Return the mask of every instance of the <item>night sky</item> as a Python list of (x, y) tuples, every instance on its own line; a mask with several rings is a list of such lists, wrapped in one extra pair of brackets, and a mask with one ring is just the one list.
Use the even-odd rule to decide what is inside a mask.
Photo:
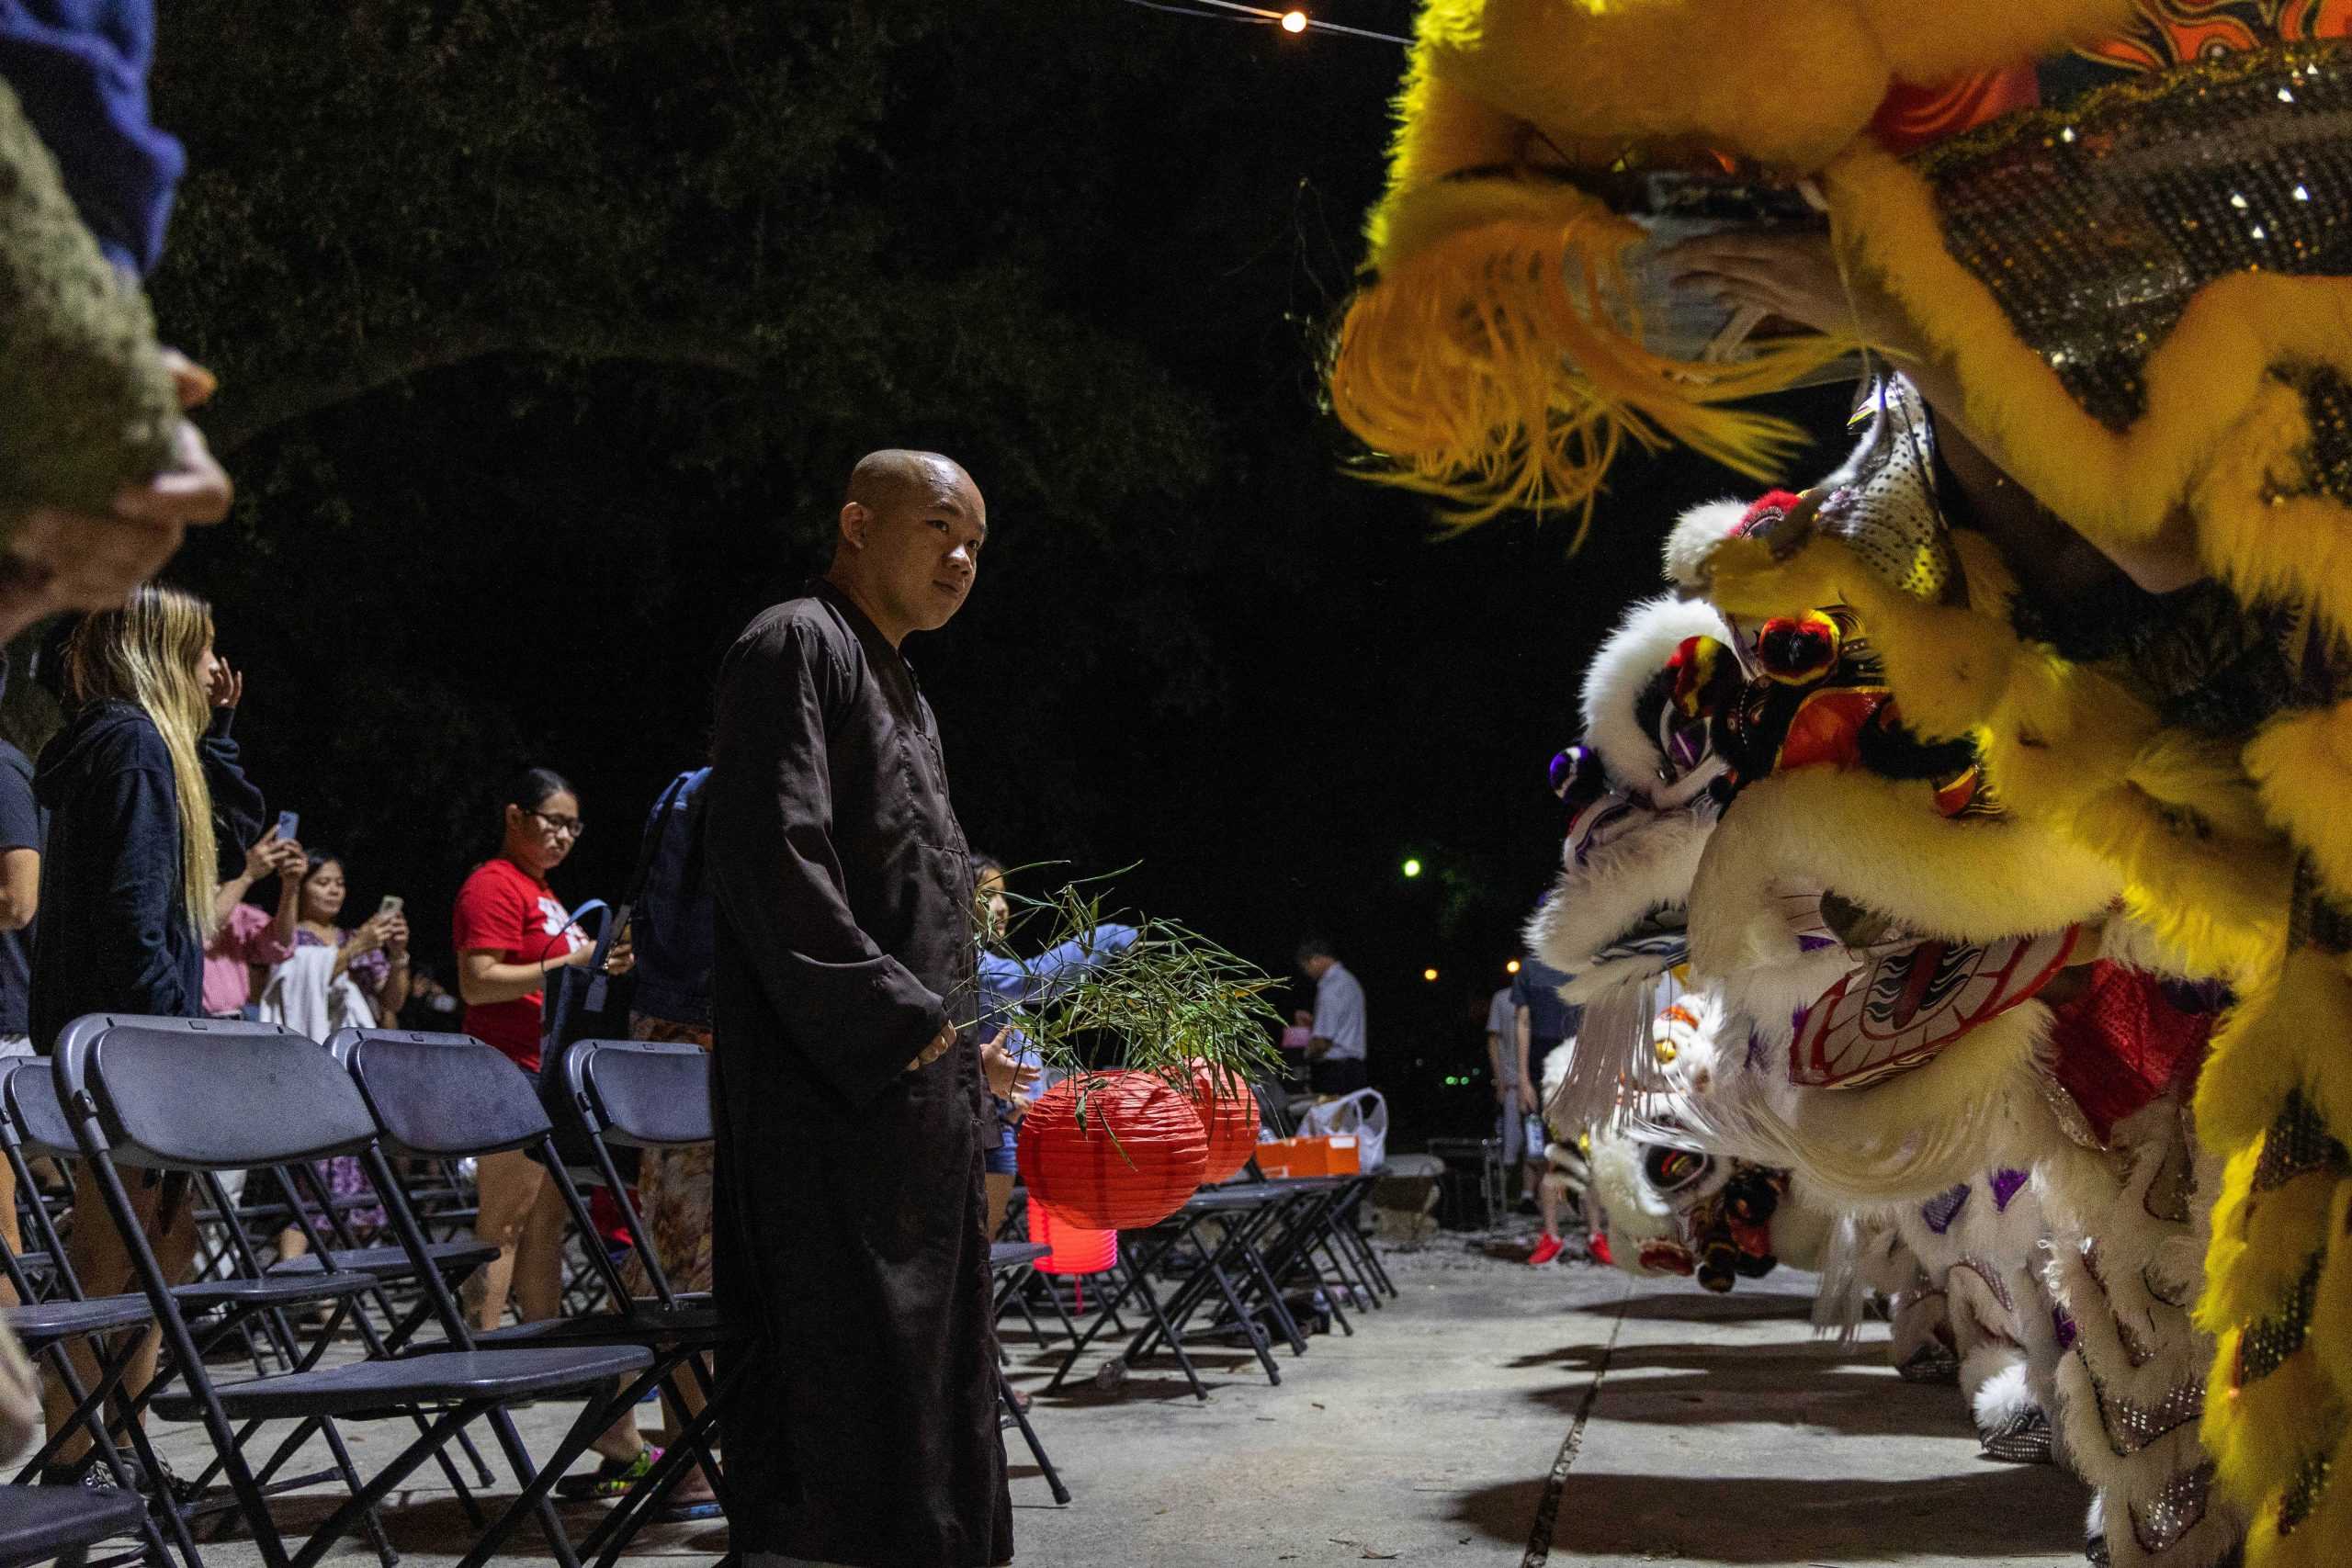
[[(865, 446), (933, 444), (967, 463), (991, 502), (992, 543), (960, 619), (908, 649), (941, 718), (957, 806), (973, 844), (1009, 862), (1123, 868), (1119, 901), (1181, 919), (1282, 976), (1306, 931), (1329, 931), (1370, 993), (1372, 1076), (1397, 1105), (1400, 1141), (1475, 1126), (1491, 1106), (1484, 1089), (1440, 1085), (1476, 1063), (1478, 1019), (1559, 846), (1544, 765), (1576, 733), (1575, 690), (1584, 660), (1626, 602), (1657, 587), (1657, 543), (1676, 508), (1756, 486), (1684, 458), (1627, 459), (1614, 474), (1586, 549), (1571, 559), (1572, 518), (1510, 519), (1442, 539), (1425, 504), (1346, 473), (1354, 453), (1316, 402), (1315, 354), (1356, 259), (1403, 51), (1374, 42), (1184, 19), (1105, 0), (1043, 0), (1015, 7), (931, 7), (944, 20), (884, 56), (871, 130), (827, 178), (911, 236), (888, 252), (904, 282), (992, 267), (1119, 357), (1093, 384), (1027, 395), (1012, 363), (1001, 396), (910, 375), (865, 400), (835, 393), (824, 352), (785, 353), (750, 384), (680, 367), (501, 351), (458, 359), (276, 423), (229, 454), (245, 497), (235, 521), (192, 544), (168, 574), (216, 598), (221, 649), (251, 675), (240, 731), (271, 805), (302, 809), (307, 840), (347, 852), (356, 911), (402, 892), (427, 959), (447, 959), (447, 905), (464, 872), (494, 847), (494, 793), (516, 764), (543, 761), (577, 781), (592, 831), (556, 885), (570, 898), (619, 895), (644, 811), (670, 775), (700, 761), (717, 660), (741, 623), (820, 566), (842, 475)], [(158, 111), (221, 184), (190, 183), (176, 231), (201, 258), (229, 198), (275, 179), (275, 152), (205, 96), (187, 6), (165, 33)], [(166, 333), (218, 359), (234, 350), (195, 258), (156, 283)], [(397, 276), (408, 241), (394, 213), (353, 264)], [(1404, 0), (1331, 0), (1326, 17), (1402, 30)], [(1786, 411), (1834, 432), (1845, 394), (1830, 389)], [(561, 258), (528, 260), (543, 291), (567, 288)], [(1799, 459), (1802, 479), (1829, 466), (1826, 446)]]

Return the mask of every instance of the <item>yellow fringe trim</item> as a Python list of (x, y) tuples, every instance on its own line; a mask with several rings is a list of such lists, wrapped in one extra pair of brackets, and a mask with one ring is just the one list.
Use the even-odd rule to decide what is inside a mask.
[(1476, 524), (1509, 509), (1577, 508), (1587, 524), (1605, 470), (1628, 437), (1651, 447), (1679, 443), (1760, 480), (1808, 438), (1788, 420), (1723, 406), (1784, 389), (1837, 360), (1849, 345), (1814, 335), (1768, 344), (1745, 362), (1717, 366), (1668, 359), (1642, 347), (1621, 264), (1643, 231), (1575, 187), (1498, 178), (1446, 184), (1396, 197), (1383, 208), (1381, 272), (1351, 302), (1328, 376), (1333, 411), (1352, 434), (1396, 467), (1374, 477), (1453, 502), (1457, 524)]
[(2341, 1396), (2352, 1388), (2352, 1247), (2340, 1244), (2352, 1219), (2352, 1180), (2336, 1180), (2323, 1233), (2332, 1239), (2328, 1257), (2318, 1283), (2314, 1314), (2310, 1330), (2310, 1341), (2321, 1365)]
[[(2199, 1079), (2194, 1108), (2199, 1134), (2211, 1148), (2239, 1153), (2267, 1133), (2290, 1092), (2303, 1091), (2324, 1116), (2352, 1100), (2352, 984), (2326, 955), (2306, 949), (2287, 955), (2276, 984), (2245, 995), (2216, 1038)], [(2329, 1117), (2332, 1131), (2341, 1135), (2352, 1120)]]
[(2214, 1211), (2214, 1235), (2208, 1260), (2224, 1262), (2231, 1277), (2209, 1290), (2197, 1312), (2209, 1330), (2218, 1331), (2265, 1317), (2301, 1280), (2325, 1235), (2337, 1182), (2324, 1171), (2306, 1174), (2272, 1191), (2256, 1195), (2251, 1190), (2255, 1162), (2239, 1158), (2251, 1151), (2244, 1148), (2229, 1162), (2225, 1186)]
[(2339, 897), (2352, 897), (2352, 812), (2346, 811), (2347, 784), (2352, 784), (2352, 700), (2327, 709), (2293, 714), (2274, 720), (2244, 750), (2245, 766), (2256, 783), (2270, 818), (2312, 856), (2322, 884)]
[(2241, 1335), (2233, 1329), (2221, 1337), (2209, 1382), (2200, 1435), (2225, 1486), (2242, 1498), (2263, 1499), (2262, 1511), (2268, 1514), (2279, 1484), (2310, 1452), (2330, 1449), (2340, 1435), (2338, 1406), (2307, 1344), (2267, 1376), (2239, 1389), (2232, 1382)]

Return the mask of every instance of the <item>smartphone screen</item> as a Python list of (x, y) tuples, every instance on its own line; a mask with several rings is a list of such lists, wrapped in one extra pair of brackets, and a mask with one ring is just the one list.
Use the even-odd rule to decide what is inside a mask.
[(293, 840), (297, 837), (300, 817), (297, 811), (281, 811), (277, 818), (276, 832), (278, 839), (282, 840)]
[(381, 900), (378, 912), (378, 918), (387, 918), (401, 913), (404, 906), (402, 897), (387, 894)]

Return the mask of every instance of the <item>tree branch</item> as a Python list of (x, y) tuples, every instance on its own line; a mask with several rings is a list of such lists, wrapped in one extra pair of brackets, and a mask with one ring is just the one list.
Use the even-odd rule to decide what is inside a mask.
[(619, 326), (582, 324), (563, 327), (478, 324), (455, 328), (426, 342), (388, 346), (372, 342), (334, 360), (322, 359), (313, 371), (284, 373), (265, 385), (240, 388), (229, 382), (200, 422), (216, 454), (230, 454), (264, 434), (419, 376), (499, 354), (537, 355), (579, 364), (631, 361), (691, 367), (741, 378), (758, 375), (762, 362), (746, 339), (654, 322)]

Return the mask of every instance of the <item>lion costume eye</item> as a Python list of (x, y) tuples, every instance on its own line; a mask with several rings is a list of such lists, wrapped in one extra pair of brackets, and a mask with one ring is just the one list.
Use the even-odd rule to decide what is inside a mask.
[(1662, 1145), (1651, 1145), (1644, 1156), (1645, 1174), (1651, 1186), (1662, 1193), (1672, 1193), (1685, 1189), (1703, 1179), (1713, 1168), (1713, 1157), (1696, 1152)]

